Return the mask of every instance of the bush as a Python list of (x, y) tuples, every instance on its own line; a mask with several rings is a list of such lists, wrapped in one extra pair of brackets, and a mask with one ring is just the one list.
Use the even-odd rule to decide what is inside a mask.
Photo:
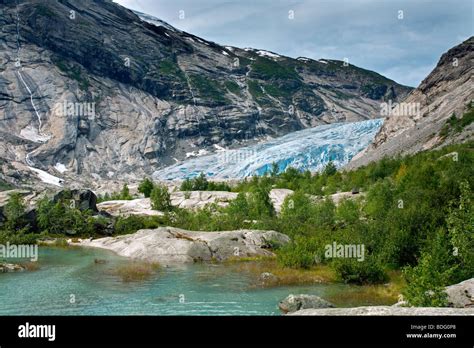
[(337, 173), (337, 168), (331, 160), (326, 166), (323, 172), (324, 175), (328, 177), (333, 175)]
[(257, 186), (249, 193), (247, 198), (249, 207), (249, 218), (258, 220), (264, 218), (271, 217), (275, 215), (275, 211), (272, 203), (269, 197), (269, 189), (261, 186)]
[(333, 261), (332, 265), (337, 274), (345, 283), (368, 284), (374, 284), (386, 282), (388, 277), (384, 269), (378, 260), (373, 256), (370, 255), (365, 257), (365, 261), (358, 261), (357, 259), (347, 258), (340, 258)]
[(458, 202), (454, 203), (452, 201), (447, 218), (448, 231), (451, 244), (453, 248), (453, 252), (459, 262), (459, 281), (469, 278), (474, 277), (474, 218), (473, 203), (471, 199), (472, 192), (467, 181), (463, 181), (460, 185), (461, 194)]
[(163, 185), (156, 185), (153, 189), (150, 196), (152, 208), (155, 210), (162, 211), (170, 211), (172, 208), (170, 195), (167, 187)]
[(413, 267), (406, 267), (403, 273), (408, 285), (404, 290), (403, 295), (410, 305), (417, 306), (446, 306), (446, 295), (444, 292), (444, 287), (452, 283), (456, 276), (459, 266), (453, 253), (448, 234), (443, 229), (439, 229), (434, 237), (429, 243), (422, 253), (417, 265)]
[(150, 216), (145, 217), (143, 216), (138, 216), (132, 215), (128, 217), (118, 217), (115, 223), (114, 230), (117, 235), (129, 234), (134, 233), (142, 229), (152, 229), (157, 228), (163, 225), (163, 222), (160, 217)]
[(4, 213), (6, 220), (5, 226), (6, 230), (11, 231), (15, 231), (19, 229), (23, 228), (26, 222), (24, 217), (25, 215), (25, 206), (23, 202), (23, 199), (20, 194), (16, 193), (12, 193), (9, 197), (8, 203), (4, 206)]
[(226, 191), (230, 192), (231, 190), (230, 186), (225, 183), (215, 182), (209, 182), (203, 172), (200, 175), (192, 179), (186, 178), (182, 183), (180, 187), (180, 191)]
[(302, 268), (307, 269), (317, 264), (319, 260), (322, 260), (322, 249), (316, 239), (297, 237), (292, 242), (280, 248), (277, 253), (277, 260), (282, 266), (292, 268)]
[(127, 184), (124, 184), (120, 193), (120, 199), (123, 200), (131, 200), (133, 198), (130, 194), (129, 189)]
[(96, 227), (94, 221), (90, 218), (92, 214), (91, 210), (83, 211), (75, 208), (71, 208), (67, 200), (54, 202), (45, 197), (38, 203), (37, 218), (38, 225), (43, 232), (53, 234), (68, 234), (73, 235), (77, 234), (82, 235), (94, 235)]
[(147, 198), (149, 198), (154, 187), (154, 185), (152, 181), (150, 179), (146, 178), (140, 183), (140, 184), (138, 187), (138, 192), (142, 193)]

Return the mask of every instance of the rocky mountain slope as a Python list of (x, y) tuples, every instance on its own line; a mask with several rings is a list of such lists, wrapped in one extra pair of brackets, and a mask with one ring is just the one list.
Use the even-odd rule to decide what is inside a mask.
[[(462, 117), (472, 109), (471, 103), (474, 99), (474, 36), (443, 54), (434, 70), (423, 80), (418, 88), (412, 91), (409, 95), (399, 106), (395, 105), (392, 114), (388, 117), (371, 145), (363, 152), (354, 157), (348, 167), (353, 168), (378, 160), (385, 156), (393, 156), (399, 154), (413, 153), (442, 146), (447, 144), (462, 142), (474, 138), (474, 124), (467, 120), (461, 121)], [(464, 123), (456, 132), (449, 132), (450, 123)], [(449, 120), (453, 115), (456, 116)]]
[(272, 137), (278, 137), (294, 131), (327, 123), (364, 120), (380, 116), (380, 102), (389, 100), (400, 101), (412, 90), (376, 73), (334, 60), (293, 59), (262, 50), (224, 47), (179, 30), (150, 16), (135, 13), (108, 0), (35, 0), (25, 1), (3, 0), (0, 5), (0, 159), (4, 181), (17, 182), (32, 167), (42, 169), (70, 183), (78, 179), (95, 181), (118, 178), (132, 180), (160, 168), (207, 151), (244, 146)]

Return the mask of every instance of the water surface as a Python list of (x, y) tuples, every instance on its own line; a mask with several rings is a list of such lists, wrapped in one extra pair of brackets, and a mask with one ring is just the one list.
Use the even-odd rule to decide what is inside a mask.
[[(71, 249), (51, 248), (39, 247), (39, 270), (14, 273), (0, 274), (0, 315), (280, 315), (277, 303), (291, 293), (301, 293), (318, 295), (324, 298), (343, 292), (354, 291), (354, 288), (343, 284), (321, 284), (264, 288), (256, 285), (254, 277), (244, 272), (237, 272), (235, 266), (222, 264), (195, 264), (169, 268), (162, 268), (145, 281), (125, 282), (116, 272), (117, 268), (130, 261), (103, 250), (83, 248)], [(104, 259), (106, 263), (97, 264), (94, 259)]]

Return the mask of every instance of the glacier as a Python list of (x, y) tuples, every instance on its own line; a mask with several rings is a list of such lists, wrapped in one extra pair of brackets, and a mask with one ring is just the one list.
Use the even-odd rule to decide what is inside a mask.
[(284, 171), (289, 167), (293, 167), (299, 170), (321, 171), (331, 161), (339, 168), (345, 165), (358, 153), (369, 145), (383, 124), (383, 118), (350, 123), (337, 123), (319, 126), (312, 128), (294, 132), (281, 137), (239, 149), (223, 150), (212, 154), (190, 159), (158, 170), (153, 173), (153, 178), (157, 180), (177, 180), (196, 177), (202, 173), (211, 178), (224, 179), (240, 179), (251, 176), (261, 176), (271, 171), (273, 163), (277, 163), (280, 172)]

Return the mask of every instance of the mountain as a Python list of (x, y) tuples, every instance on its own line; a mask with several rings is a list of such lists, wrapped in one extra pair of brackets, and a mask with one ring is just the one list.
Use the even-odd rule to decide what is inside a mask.
[[(363, 152), (354, 157), (348, 168), (355, 168), (380, 159), (386, 156), (394, 156), (400, 154), (414, 153), (425, 150), (441, 147), (448, 144), (463, 142), (474, 138), (474, 128), (472, 110), (472, 104), (474, 97), (474, 37), (471, 37), (462, 43), (452, 48), (442, 55), (435, 69), (423, 80), (418, 88), (414, 90), (398, 105), (394, 105), (392, 115), (389, 115), (371, 145)], [(456, 131), (450, 131), (454, 124), (458, 124)]]
[(98, 181), (111, 179), (134, 180), (166, 166), (171, 165), (203, 151), (215, 151), (216, 147), (231, 148), (246, 146), (308, 128), (338, 122), (356, 122), (380, 117), (380, 102), (401, 100), (412, 90), (374, 72), (335, 60), (294, 59), (263, 50), (222, 46), (177, 29), (154, 17), (129, 10), (111, 1), (87, 0), (35, 0), (27, 1), (3, 0), (1, 5), (0, 68), (0, 161), (4, 166), (4, 180), (17, 182), (18, 172), (35, 168), (46, 171), (70, 183), (80, 180)]

